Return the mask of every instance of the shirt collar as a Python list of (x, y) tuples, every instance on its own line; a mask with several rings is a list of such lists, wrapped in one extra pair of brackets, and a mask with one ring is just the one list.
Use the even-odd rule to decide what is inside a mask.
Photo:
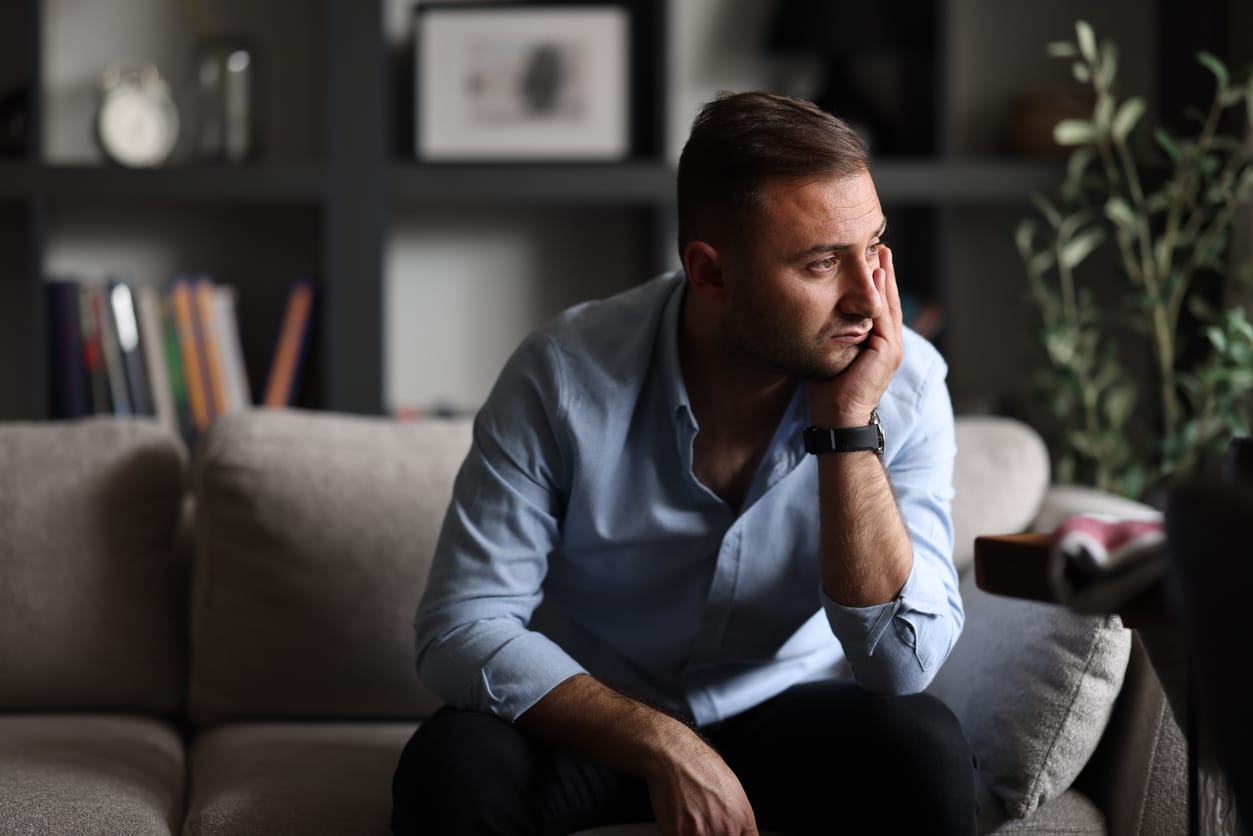
[(657, 348), (660, 364), (661, 381), (670, 415), (675, 418), (684, 413), (693, 421), (689, 398), (683, 377), (678, 346), (680, 318), (686, 291), (686, 276), (682, 269), (675, 271), (675, 286), (670, 295), (663, 313), (659, 331)]

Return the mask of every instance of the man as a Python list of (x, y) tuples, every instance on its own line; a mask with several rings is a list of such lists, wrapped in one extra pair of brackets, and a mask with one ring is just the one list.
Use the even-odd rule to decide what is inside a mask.
[(416, 622), (419, 675), (449, 705), (419, 727), (394, 775), (395, 833), (490, 834), (568, 833), (608, 823), (655, 820), (664, 834), (849, 833), (973, 833), (975, 816), (973, 760), (955, 718), (923, 690), (951, 650), (964, 621), (951, 554), (953, 419), (940, 356), (926, 341), (904, 328), (886, 226), (861, 141), (846, 125), (807, 102), (758, 93), (719, 96), (698, 115), (678, 166), (680, 271), (606, 300), (575, 307), (528, 338), (509, 361), (475, 423), (473, 443), (458, 478)]

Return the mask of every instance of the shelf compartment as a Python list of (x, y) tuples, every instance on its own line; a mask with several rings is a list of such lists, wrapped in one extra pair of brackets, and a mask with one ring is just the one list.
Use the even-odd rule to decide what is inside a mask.
[(427, 205), (470, 207), (524, 205), (542, 206), (573, 205), (592, 206), (667, 205), (674, 200), (674, 174), (666, 165), (656, 162), (627, 162), (599, 164), (392, 164), (388, 177), (392, 199), (402, 205), (418, 206)]
[(0, 197), (16, 198), (65, 197), (168, 198), (183, 200), (246, 200), (252, 202), (304, 203), (320, 201), (325, 193), (321, 167), (315, 163), (271, 163), (256, 164), (187, 166), (145, 170), (133, 170), (110, 166), (80, 165), (43, 165), (19, 163), (0, 163)]

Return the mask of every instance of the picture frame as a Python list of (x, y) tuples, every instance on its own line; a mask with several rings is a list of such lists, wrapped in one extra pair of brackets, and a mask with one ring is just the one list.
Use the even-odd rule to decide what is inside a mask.
[(414, 10), (415, 124), (415, 154), (422, 161), (581, 161), (622, 159), (630, 153), (630, 15), (624, 4), (609, 2), (569, 3), (493, 3), (435, 2), (418, 4)]

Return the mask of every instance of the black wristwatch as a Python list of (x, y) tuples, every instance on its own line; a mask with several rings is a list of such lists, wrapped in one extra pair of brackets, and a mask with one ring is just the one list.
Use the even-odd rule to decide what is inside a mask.
[(803, 433), (805, 451), (812, 454), (823, 454), (836, 452), (873, 451), (881, 458), (884, 450), (884, 437), (877, 409), (871, 412), (870, 423), (864, 426), (845, 428), (825, 428), (814, 426), (807, 427)]

